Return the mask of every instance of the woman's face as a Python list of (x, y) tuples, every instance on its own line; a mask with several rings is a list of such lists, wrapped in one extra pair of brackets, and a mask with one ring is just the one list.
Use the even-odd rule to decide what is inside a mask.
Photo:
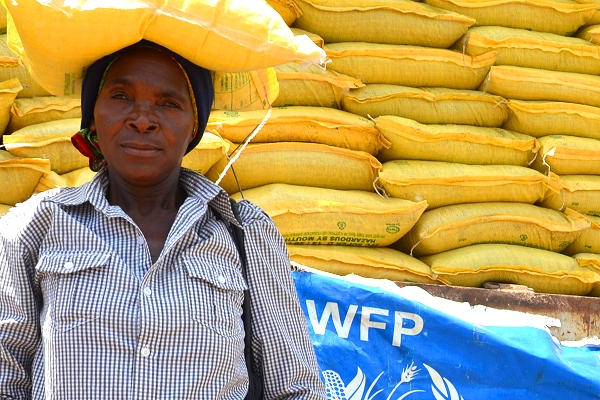
[(146, 48), (137, 48), (119, 57), (108, 70), (102, 89), (97, 99), (94, 110), (94, 117), (90, 124), (90, 129), (97, 132), (100, 149), (105, 157), (110, 172), (126, 182), (138, 186), (149, 186), (158, 185), (174, 175), (178, 176), (182, 159), (189, 144), (193, 138), (194, 116), (187, 80), (180, 66), (169, 56), (157, 50)]

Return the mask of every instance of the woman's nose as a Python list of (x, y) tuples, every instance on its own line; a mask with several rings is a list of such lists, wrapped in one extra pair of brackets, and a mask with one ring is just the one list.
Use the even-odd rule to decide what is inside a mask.
[(154, 107), (152, 105), (141, 102), (136, 102), (130, 114), (127, 119), (126, 124), (127, 128), (134, 130), (136, 130), (141, 133), (149, 133), (156, 132), (159, 126), (158, 121)]

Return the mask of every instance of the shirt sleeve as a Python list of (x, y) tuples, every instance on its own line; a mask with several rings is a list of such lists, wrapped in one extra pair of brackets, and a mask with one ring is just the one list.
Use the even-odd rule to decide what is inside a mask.
[(245, 245), (247, 257), (247, 277), (250, 290), (253, 337), (252, 342), (255, 356), (262, 369), (265, 394), (266, 399), (326, 399), (325, 390), (308, 330), (306, 319), (302, 311), (294, 283), (292, 278), (288, 252), (283, 238), (269, 217), (257, 206), (247, 201), (242, 201), (238, 203), (245, 233)]
[(40, 341), (39, 314), (33, 282), (34, 278), (33, 268), (30, 255), (21, 241), (22, 233), (16, 224), (19, 220), (16, 209), (0, 219), (0, 399), (30, 399), (32, 391), (32, 365), (34, 356)]

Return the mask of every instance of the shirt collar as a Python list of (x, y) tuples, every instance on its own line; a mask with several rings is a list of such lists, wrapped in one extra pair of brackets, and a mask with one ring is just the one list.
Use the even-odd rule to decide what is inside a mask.
[[(180, 177), (180, 183), (188, 195), (187, 201), (194, 201), (200, 204), (208, 204), (226, 218), (229, 222), (239, 225), (232, 211), (228, 194), (220, 187), (202, 175), (190, 169), (181, 168)], [(63, 205), (70, 206), (80, 205), (88, 202), (97, 209), (105, 214), (110, 215), (115, 213), (114, 207), (109, 204), (106, 198), (106, 193), (109, 181), (107, 167), (102, 167), (91, 181), (86, 183), (80, 187), (74, 188), (65, 188), (47, 200)]]

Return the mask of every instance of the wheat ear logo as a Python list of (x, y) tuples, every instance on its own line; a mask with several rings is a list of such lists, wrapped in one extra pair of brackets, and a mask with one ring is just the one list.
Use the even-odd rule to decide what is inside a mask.
[[(384, 394), (382, 389), (374, 391), (377, 383), (384, 373), (382, 371), (367, 388), (367, 378), (358, 366), (356, 375), (353, 380), (346, 385), (343, 381), (338, 373), (332, 370), (323, 371), (323, 375), (326, 388), (327, 396), (328, 400), (372, 400)], [(456, 389), (449, 380), (443, 377), (433, 368), (423, 363), (432, 380), (431, 390), (435, 400), (465, 400), (458, 393)], [(399, 390), (403, 384), (411, 382), (420, 370), (411, 362), (401, 373), (399, 381), (387, 396), (385, 400), (402, 400), (415, 393), (422, 393), (426, 390), (410, 390), (399, 395), (399, 397), (393, 397)]]

